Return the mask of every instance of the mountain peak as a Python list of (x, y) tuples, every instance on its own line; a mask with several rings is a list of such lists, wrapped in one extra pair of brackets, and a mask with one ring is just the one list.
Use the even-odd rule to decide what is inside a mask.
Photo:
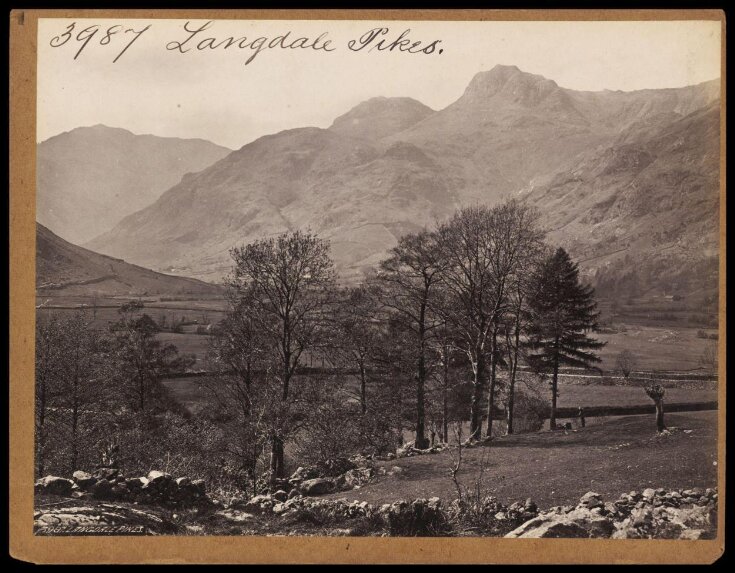
[(557, 83), (540, 75), (524, 72), (514, 65), (499, 65), (487, 71), (477, 73), (470, 82), (466, 89), (463, 97), (472, 100), (482, 100), (499, 96), (525, 106), (535, 105), (552, 93), (560, 89)]
[(410, 97), (374, 97), (360, 103), (344, 114), (335, 119), (329, 130), (350, 136), (371, 139), (379, 139), (407, 129), (433, 113), (432, 109), (420, 102)]

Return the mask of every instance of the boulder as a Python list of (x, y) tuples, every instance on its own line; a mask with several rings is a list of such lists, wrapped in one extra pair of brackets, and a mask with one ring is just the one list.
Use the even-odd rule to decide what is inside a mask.
[(145, 477), (135, 477), (131, 478), (128, 478), (125, 482), (128, 489), (132, 492), (138, 492), (144, 488), (148, 483), (148, 479)]
[(370, 481), (374, 474), (374, 470), (372, 468), (364, 467), (350, 470), (344, 474), (345, 485), (352, 488), (356, 486), (364, 485)]
[(92, 486), (98, 480), (93, 476), (86, 472), (78, 470), (74, 472), (72, 476), (75, 483), (81, 488), (85, 490)]
[(108, 500), (112, 499), (115, 495), (113, 492), (113, 484), (105, 479), (100, 479), (90, 488), (90, 492), (95, 499), (104, 500)]
[(244, 507), (247, 511), (252, 512), (258, 513), (266, 511), (270, 511), (274, 504), (274, 501), (270, 495), (256, 495), (247, 502)]
[(156, 486), (172, 480), (172, 476), (167, 473), (155, 470), (151, 470), (147, 476), (148, 482), (148, 486)]
[(184, 489), (188, 488), (191, 484), (191, 480), (187, 477), (180, 477), (175, 480), (176, 485), (180, 489)]
[(95, 528), (99, 528), (99, 535), (111, 535), (103, 528), (108, 527), (122, 526), (132, 528), (128, 533), (147, 534), (165, 534), (169, 535), (180, 533), (179, 527), (164, 517), (151, 510), (144, 511), (128, 507), (123, 507), (107, 503), (101, 503), (86, 507), (75, 501), (70, 507), (60, 506), (44, 508), (34, 514), (34, 533), (38, 535), (53, 535), (57, 532), (51, 528), (62, 527), (68, 528), (81, 527), (89, 528), (82, 535), (95, 535)]
[(649, 502), (653, 500), (656, 495), (656, 491), (652, 488), (647, 488), (643, 490), (642, 495), (643, 499)]
[(288, 499), (288, 495), (289, 495), (286, 491), (282, 490), (279, 490), (270, 495), (272, 496), (271, 497), (279, 502), (284, 502)]
[(320, 477), (320, 473), (318, 468), (312, 466), (304, 467), (299, 466), (294, 472), (289, 479), (290, 482), (299, 482), (315, 478)]
[(300, 486), (300, 492), (304, 495), (320, 495), (330, 493), (335, 490), (335, 484), (333, 480), (326, 478), (315, 478), (304, 481)]
[(201, 497), (206, 496), (206, 485), (205, 480), (201, 479), (197, 479), (192, 481), (192, 487), (197, 494)]
[(70, 496), (73, 490), (74, 482), (71, 480), (55, 476), (49, 475), (36, 481), (36, 489), (46, 494), (65, 496)]
[(600, 515), (585, 507), (579, 507), (568, 513), (546, 512), (526, 522), (505, 536), (509, 538), (558, 538), (562, 537), (583, 538), (608, 538), (615, 530), (614, 522), (608, 518)]
[(600, 494), (590, 491), (589, 491), (580, 498), (580, 505), (588, 508), (592, 508), (602, 506), (604, 505)]

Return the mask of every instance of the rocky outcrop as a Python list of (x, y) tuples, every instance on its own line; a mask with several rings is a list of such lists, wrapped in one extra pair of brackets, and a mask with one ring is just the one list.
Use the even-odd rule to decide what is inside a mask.
[(505, 536), (515, 538), (553, 538), (557, 537), (639, 539), (657, 538), (664, 539), (701, 539), (712, 538), (716, 535), (717, 517), (717, 491), (713, 489), (702, 489), (670, 490), (649, 488), (639, 492), (633, 491), (612, 502), (605, 502), (601, 496), (594, 492), (587, 492), (576, 506), (554, 507), (521, 525)]
[(165, 518), (149, 510), (146, 511), (119, 504), (99, 503), (92, 505), (75, 504), (73, 501), (61, 506), (40, 507), (34, 514), (34, 532), (38, 535), (151, 535), (180, 533), (179, 527)]

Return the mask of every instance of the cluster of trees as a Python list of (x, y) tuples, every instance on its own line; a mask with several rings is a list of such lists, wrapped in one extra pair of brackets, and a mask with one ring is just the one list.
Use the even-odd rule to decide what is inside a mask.
[(157, 325), (137, 302), (122, 306), (119, 319), (108, 331), (92, 328), (84, 314), (39, 321), (37, 333), (36, 424), (38, 473), (67, 472), (93, 465), (104, 444), (114, 438), (129, 469), (144, 471), (175, 455), (189, 464), (207, 465), (207, 477), (227, 471), (243, 486), (285, 477), (289, 456), (302, 463), (320, 463), (357, 453), (386, 453), (402, 443), (405, 429), (413, 432), (416, 448), (425, 448), (436, 440), (447, 441), (450, 422), (469, 420), (469, 440), (491, 439), (504, 407), (506, 433), (513, 433), (518, 407), (538, 406), (538, 398), (517, 390), (518, 383), (532, 372), (550, 383), (551, 426), (555, 428), (559, 370), (564, 365), (586, 367), (598, 361), (595, 352), (602, 344), (588, 335), (598, 324), (592, 288), (580, 284), (578, 269), (563, 249), (551, 249), (544, 241), (535, 210), (513, 200), (495, 207), (467, 207), (434, 229), (404, 235), (374, 273), (358, 286), (339, 287), (328, 242), (309, 232), (295, 231), (232, 249), (233, 272), (228, 281), (229, 311), (212, 332), (207, 358), (209, 403), (193, 418), (171, 401), (160, 381), (166, 373), (183, 369), (192, 360), (156, 339)]
[[(312, 435), (311, 449), (334, 440), (349, 441), (357, 428), (356, 444), (395, 447), (406, 427), (413, 429), (416, 448), (426, 448), (437, 433), (445, 441), (450, 418), (470, 421), (469, 439), (491, 438), (502, 396), (506, 412), (508, 434), (513, 432), (516, 381), (521, 363), (551, 379), (551, 424), (554, 428), (559, 368), (564, 365), (586, 367), (599, 360), (594, 353), (603, 344), (587, 335), (598, 326), (592, 288), (579, 283), (578, 269), (563, 249), (552, 250), (544, 244), (535, 210), (511, 200), (496, 207), (468, 207), (437, 228), (404, 235), (373, 276), (354, 288), (338, 288), (327, 242), (310, 233), (296, 231), (233, 249), (234, 271), (230, 281), (231, 305), (227, 319), (216, 329), (210, 361), (222, 374), (211, 382), (213, 392), (220, 394), (219, 408), (237, 427), (242, 468), (253, 473), (264, 445), (270, 445), (270, 474), (273, 479), (284, 477), (284, 444)], [(351, 373), (358, 382), (351, 386), (343, 374)], [(308, 369), (315, 359), (327, 368)]]
[(175, 346), (156, 340), (157, 325), (143, 310), (142, 303), (134, 301), (120, 306), (118, 320), (105, 329), (94, 326), (94, 317), (84, 311), (39, 317), (36, 327), (36, 383), (35, 401), (36, 471), (39, 476), (51, 472), (66, 474), (78, 469), (94, 467), (100, 460), (100, 453), (114, 441), (121, 441), (126, 461), (132, 468), (145, 471), (167, 452), (163, 429), (179, 409), (160, 383), (161, 378), (170, 372), (180, 371), (192, 363), (191, 357), (179, 354)]

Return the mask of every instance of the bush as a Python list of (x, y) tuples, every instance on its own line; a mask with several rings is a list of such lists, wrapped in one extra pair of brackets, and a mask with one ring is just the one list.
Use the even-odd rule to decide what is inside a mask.
[(528, 432), (535, 432), (541, 430), (550, 408), (549, 403), (544, 399), (537, 395), (527, 392), (516, 390), (514, 400), (514, 412), (513, 421), (514, 431), (519, 433)]

